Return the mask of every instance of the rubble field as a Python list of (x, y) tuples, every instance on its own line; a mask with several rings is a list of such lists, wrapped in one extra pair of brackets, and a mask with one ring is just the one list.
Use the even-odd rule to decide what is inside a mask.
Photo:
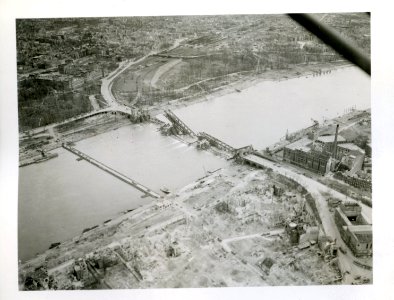
[(105, 289), (206, 287), (335, 284), (341, 276), (334, 260), (325, 260), (317, 244), (312, 241), (305, 248), (294, 242), (287, 229), (289, 223), (297, 224), (301, 237), (312, 228), (316, 228), (316, 219), (308, 207), (304, 190), (294, 182), (269, 170), (258, 170), (242, 165), (235, 164), (228, 168), (220, 170), (186, 186), (176, 192), (145, 206), (129, 212), (114, 220), (108, 220), (99, 226), (60, 244), (31, 260), (20, 265), (20, 289), (26, 290), (41, 289), (80, 289), (101, 288)]

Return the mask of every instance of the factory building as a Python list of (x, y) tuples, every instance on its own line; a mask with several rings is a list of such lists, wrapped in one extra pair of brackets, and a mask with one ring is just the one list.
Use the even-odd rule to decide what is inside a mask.
[(303, 138), (289, 145), (284, 148), (283, 159), (285, 161), (290, 162), (290, 163), (323, 175), (329, 171), (329, 163), (330, 155), (324, 152), (320, 152), (313, 149), (312, 146), (313, 142), (308, 138)]
[(284, 147), (283, 156), (283, 160), (290, 163), (312, 171), (316, 173), (324, 175), (330, 171), (338, 171), (338, 167), (341, 167), (341, 170), (350, 171), (350, 175), (354, 174), (362, 169), (365, 156), (365, 151), (356, 145), (348, 142), (341, 136), (338, 133), (339, 126), (337, 125), (335, 135), (328, 135), (316, 137), (315, 140), (305, 137), (298, 140)]

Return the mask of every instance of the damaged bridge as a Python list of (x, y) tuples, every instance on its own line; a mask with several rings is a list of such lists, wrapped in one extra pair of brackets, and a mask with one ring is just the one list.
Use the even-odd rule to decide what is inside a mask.
[(193, 137), (197, 137), (197, 134), (190, 128), (178, 117), (170, 110), (166, 110), (165, 109), (164, 114), (166, 117), (173, 125), (175, 127), (185, 134), (189, 135)]
[(235, 154), (236, 150), (235, 148), (222, 141), (217, 138), (212, 136), (207, 133), (203, 132), (200, 132), (199, 134), (199, 138), (207, 140), (211, 145), (220, 149), (224, 150), (233, 154)]
[(110, 174), (124, 182), (132, 186), (145, 194), (154, 198), (161, 198), (161, 196), (153, 191), (147, 187), (126, 176), (115, 170), (92, 158), (86, 154), (72, 147), (62, 143), (62, 147), (67, 150), (85, 160)]
[(212, 146), (225, 151), (233, 155), (239, 155), (241, 156), (255, 152), (252, 145), (247, 146), (239, 148), (232, 147), (232, 146), (209, 134), (205, 132), (200, 132), (196, 134), (192, 129), (188, 126), (177, 116), (170, 110), (165, 110), (164, 113), (165, 117), (171, 122), (174, 127), (178, 129), (178, 131), (184, 133), (182, 134), (188, 135), (194, 138), (198, 138), (200, 140), (205, 140)]
[(240, 155), (240, 156), (254, 152), (252, 145), (250, 145), (243, 147), (239, 148), (235, 148), (215, 137), (204, 132), (200, 132), (198, 135), (199, 139), (204, 139), (208, 141), (211, 145), (215, 147), (228, 152), (231, 154), (236, 155)]

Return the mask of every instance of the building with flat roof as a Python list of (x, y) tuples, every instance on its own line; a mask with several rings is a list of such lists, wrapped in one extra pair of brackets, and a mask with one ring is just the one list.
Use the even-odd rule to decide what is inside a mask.
[(342, 239), (349, 247), (352, 251), (355, 256), (359, 256), (372, 255), (372, 225), (367, 221), (365, 217), (362, 213), (362, 208), (358, 203), (354, 202), (345, 202), (340, 205), (335, 211), (335, 222), (337, 226), (340, 233)]
[[(315, 140), (314, 145), (316, 149), (323, 152), (327, 152), (332, 153), (334, 149), (335, 135), (328, 135), (324, 136), (320, 136)], [(346, 139), (339, 135), (338, 134), (337, 141), (338, 146), (342, 143), (346, 143)]]
[(342, 143), (337, 145), (337, 154), (338, 158), (341, 158), (341, 156), (348, 155), (356, 155), (354, 156), (361, 155), (365, 155), (365, 150), (362, 149), (356, 145), (352, 143)]
[(329, 170), (329, 163), (330, 155), (326, 153), (317, 151), (312, 148), (312, 140), (305, 137), (297, 141), (284, 147), (283, 160), (289, 162), (293, 164), (320, 174), (326, 174)]
[(310, 138), (304, 137), (287, 145), (283, 148), (283, 160), (290, 163), (323, 175), (327, 174), (330, 171), (346, 171), (348, 176), (352, 176), (362, 169), (365, 157), (365, 151), (356, 145), (346, 141), (347, 140), (338, 134), (339, 125), (337, 125), (335, 135), (326, 135)]

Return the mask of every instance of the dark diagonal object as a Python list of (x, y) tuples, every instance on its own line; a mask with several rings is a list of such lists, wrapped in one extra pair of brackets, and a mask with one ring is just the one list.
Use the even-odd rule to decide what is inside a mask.
[(343, 37), (336, 30), (329, 26), (321, 22), (313, 16), (308, 14), (288, 14), (292, 19), (330, 46), (344, 57), (353, 63), (358, 66), (367, 73), (371, 76), (371, 62), (369, 57), (361, 50), (351, 42)]

